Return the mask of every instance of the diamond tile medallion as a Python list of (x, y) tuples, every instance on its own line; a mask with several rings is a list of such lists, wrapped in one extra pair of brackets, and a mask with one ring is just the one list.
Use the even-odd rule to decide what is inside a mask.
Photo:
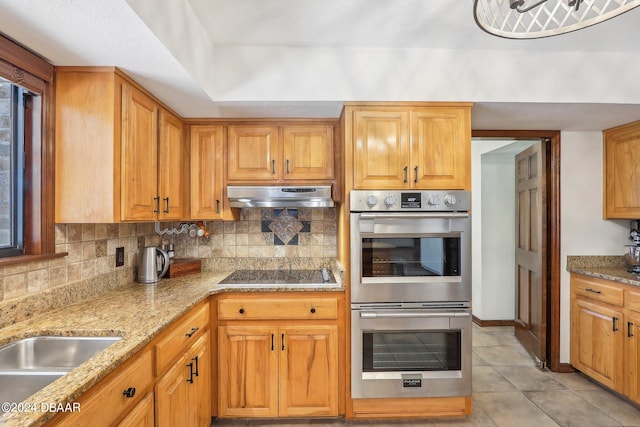
[(292, 212), (285, 208), (278, 215), (275, 210), (273, 215), (277, 215), (273, 221), (267, 226), (281, 242), (286, 245), (291, 243), (297, 244), (292, 241), (296, 239), (298, 234), (305, 226), (297, 219), (297, 211), (295, 211), (296, 216), (294, 216)]

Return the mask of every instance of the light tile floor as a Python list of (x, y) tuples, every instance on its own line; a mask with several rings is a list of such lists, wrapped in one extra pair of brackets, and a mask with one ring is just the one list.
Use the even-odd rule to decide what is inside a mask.
[(357, 422), (341, 420), (324, 420), (218, 421), (213, 425), (237, 425), (270, 427), (275, 426), (313, 427), (374, 425), (380, 427), (394, 426), (489, 427), (523, 427), (572, 426), (581, 427), (640, 426), (640, 408), (591, 381), (579, 373), (555, 373), (539, 370), (531, 358), (515, 338), (512, 327), (479, 327), (474, 324), (473, 337), (473, 414), (465, 419), (440, 419), (436, 420)]

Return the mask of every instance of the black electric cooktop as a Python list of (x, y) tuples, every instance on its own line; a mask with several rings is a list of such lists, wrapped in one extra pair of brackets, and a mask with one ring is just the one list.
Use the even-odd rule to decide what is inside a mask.
[(320, 270), (237, 270), (218, 283), (222, 284), (245, 285), (301, 284), (315, 285), (328, 284), (335, 284), (336, 280), (331, 271), (325, 269)]

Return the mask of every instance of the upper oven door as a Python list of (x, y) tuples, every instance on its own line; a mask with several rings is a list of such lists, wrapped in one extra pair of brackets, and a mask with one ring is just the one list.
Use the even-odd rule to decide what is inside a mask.
[(351, 213), (351, 302), (430, 301), (471, 301), (470, 278), (470, 219), (468, 213), (392, 213)]

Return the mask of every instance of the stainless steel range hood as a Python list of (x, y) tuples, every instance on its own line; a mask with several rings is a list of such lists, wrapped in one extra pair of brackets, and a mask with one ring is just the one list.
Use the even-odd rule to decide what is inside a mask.
[(331, 197), (331, 185), (320, 186), (227, 186), (227, 196), (231, 207), (240, 208), (260, 207), (269, 208), (291, 208), (295, 207), (322, 208), (333, 207), (334, 203)]

